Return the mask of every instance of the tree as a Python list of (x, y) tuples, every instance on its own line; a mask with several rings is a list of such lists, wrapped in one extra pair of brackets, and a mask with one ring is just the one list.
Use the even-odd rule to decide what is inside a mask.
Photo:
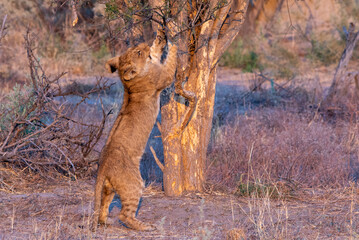
[(123, 21), (124, 41), (131, 44), (131, 39), (148, 39), (149, 35), (156, 30), (158, 24), (165, 29), (167, 37), (178, 45), (179, 49), (177, 72), (174, 87), (168, 90), (162, 100), (161, 121), (159, 128), (161, 132), (164, 150), (164, 163), (162, 167), (164, 175), (164, 187), (166, 195), (175, 196), (181, 195), (185, 191), (200, 191), (204, 190), (206, 153), (210, 137), (213, 113), (217, 68), (219, 60), (222, 55), (235, 38), (244, 22), (249, 0), (229, 0), (195, 1), (153, 0), (146, 3), (139, 1), (115, 1), (107, 1), (106, 8), (113, 16), (114, 12)]
[(271, 23), (272, 24), (273, 20), (277, 14), (281, 11), (284, 1), (285, 0), (254, 0), (256, 1), (251, 0), (249, 3), (248, 10), (246, 16), (246, 25), (241, 29), (247, 31), (256, 32), (257, 29), (258, 31), (258, 27), (265, 27), (266, 29), (270, 28)]
[(355, 110), (357, 113), (357, 102), (359, 99), (358, 91), (359, 89), (359, 72), (347, 72), (347, 66), (353, 54), (354, 49), (356, 44), (359, 39), (359, 31), (355, 33), (355, 25), (352, 23), (350, 23), (348, 31), (345, 30), (346, 41), (346, 45), (339, 62), (337, 67), (330, 87), (327, 94), (324, 99), (321, 105), (321, 110), (325, 111), (331, 115), (341, 115), (349, 110)]

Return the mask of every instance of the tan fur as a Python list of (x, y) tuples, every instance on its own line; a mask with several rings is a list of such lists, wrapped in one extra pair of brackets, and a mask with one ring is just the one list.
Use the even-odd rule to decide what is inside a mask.
[(105, 224), (107, 219), (109, 206), (116, 192), (121, 199), (122, 207), (119, 218), (124, 223), (130, 228), (138, 230), (151, 230), (155, 228), (134, 218), (141, 197), (144, 185), (139, 170), (140, 160), (145, 148), (148, 138), (156, 120), (159, 110), (159, 96), (161, 91), (172, 83), (176, 69), (177, 55), (177, 47), (168, 43), (169, 49), (167, 58), (163, 64), (159, 60), (166, 43), (163, 32), (159, 32), (151, 48), (146, 44), (141, 44), (136, 47), (130, 49), (121, 56), (110, 59), (106, 64), (106, 68), (112, 72), (118, 70), (119, 75), (124, 86), (124, 99), (122, 108), (116, 120), (101, 154), (95, 192), (95, 199), (94, 228), (99, 224)]

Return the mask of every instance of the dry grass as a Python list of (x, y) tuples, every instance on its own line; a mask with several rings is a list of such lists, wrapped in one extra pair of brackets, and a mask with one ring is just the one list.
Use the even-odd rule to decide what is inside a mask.
[(24, 44), (23, 37), (26, 33), (26, 29), (30, 28), (36, 36), (36, 49), (39, 59), (43, 62), (43, 66), (47, 73), (55, 75), (66, 70), (70, 76), (97, 75), (104, 72), (104, 61), (111, 55), (105, 40), (106, 34), (103, 21), (98, 20), (97, 31), (95, 35), (87, 35), (84, 28), (93, 27), (82, 24), (75, 28), (66, 26), (59, 30), (54, 26), (51, 25), (51, 21), (57, 17), (55, 15), (51, 15), (52, 11), (48, 11), (50, 15), (48, 16), (42, 12), (44, 8), (52, 9), (56, 5), (56, 1), (46, 0), (42, 3), (42, 9), (36, 4), (37, 0), (32, 1), (20, 0), (0, 0), (0, 14), (1, 22), (5, 15), (7, 15), (6, 30), (6, 36), (2, 38), (2, 43), (0, 47), (0, 94), (6, 93), (10, 91), (16, 83), (24, 84), (28, 76), (28, 71), (26, 59), (26, 52), (23, 46)]
[(313, 115), (292, 113), (281, 109), (264, 109), (260, 110), (247, 112), (245, 116), (238, 116), (234, 122), (216, 129), (210, 148), (208, 156), (209, 165), (208, 174), (210, 180), (216, 183), (224, 184), (231, 187), (239, 187), (246, 182), (268, 184), (284, 181), (303, 187), (325, 187), (348, 186), (349, 182), (357, 180), (358, 172), (357, 146), (358, 147), (358, 125), (341, 120), (335, 124), (329, 123), (321, 119), (313, 119)]
[(241, 220), (239, 225), (247, 229), (258, 239), (357, 239), (358, 235), (356, 229), (358, 222), (358, 215), (355, 210), (358, 206), (358, 194), (356, 186), (352, 185), (348, 187), (338, 190), (321, 190), (309, 189), (304, 192), (295, 200), (277, 201), (267, 197), (258, 198), (254, 195), (244, 202), (237, 203), (241, 209), (240, 213), (246, 216)]

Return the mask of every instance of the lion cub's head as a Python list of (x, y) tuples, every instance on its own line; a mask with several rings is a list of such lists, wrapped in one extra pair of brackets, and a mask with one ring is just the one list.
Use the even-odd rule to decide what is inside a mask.
[(129, 48), (124, 54), (119, 57), (114, 57), (107, 61), (106, 65), (106, 69), (112, 73), (118, 70), (119, 75), (122, 81), (129, 81), (134, 78), (146, 74), (147, 69), (146, 67), (146, 63), (150, 57), (150, 48), (147, 44), (143, 43), (135, 47)]

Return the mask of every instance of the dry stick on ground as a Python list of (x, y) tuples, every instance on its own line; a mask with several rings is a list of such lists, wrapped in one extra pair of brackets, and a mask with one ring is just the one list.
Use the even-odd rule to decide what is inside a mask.
[[(0, 132), (0, 162), (11, 164), (16, 168), (24, 169), (28, 168), (39, 173), (44, 176), (48, 176), (51, 169), (66, 173), (70, 176), (75, 177), (75, 169), (88, 164), (84, 159), (92, 150), (97, 143), (101, 136), (107, 119), (108, 114), (105, 114), (104, 106), (101, 102), (103, 116), (100, 124), (93, 124), (83, 123), (72, 118), (74, 111), (80, 105), (70, 106), (66, 105), (66, 102), (61, 104), (58, 99), (53, 98), (62, 94), (66, 95), (66, 91), (62, 90), (59, 81), (63, 74), (58, 75), (55, 79), (49, 79), (34, 54), (30, 32), (28, 30), (25, 39), (25, 44), (30, 70), (30, 75), (33, 91), (29, 93), (29, 97), (24, 97), (25, 102), (18, 98), (23, 107), (22, 110), (15, 108), (8, 110), (2, 115), (2, 119), (10, 118), (7, 128)], [(102, 83), (100, 78), (95, 86), (87, 92), (78, 94), (81, 98), (81, 103), (88, 98), (90, 94), (105, 90), (109, 87)], [(73, 130), (74, 127), (80, 127), (78, 131)]]
[(337, 105), (339, 98), (345, 97), (348, 93), (347, 91), (352, 79), (345, 78), (346, 74), (347, 66), (351, 58), (356, 44), (359, 39), (359, 31), (355, 33), (355, 25), (352, 23), (350, 23), (349, 30), (347, 35), (346, 46), (343, 52), (335, 72), (332, 83), (327, 94), (322, 103), (322, 109), (325, 110), (330, 111), (339, 107)]

